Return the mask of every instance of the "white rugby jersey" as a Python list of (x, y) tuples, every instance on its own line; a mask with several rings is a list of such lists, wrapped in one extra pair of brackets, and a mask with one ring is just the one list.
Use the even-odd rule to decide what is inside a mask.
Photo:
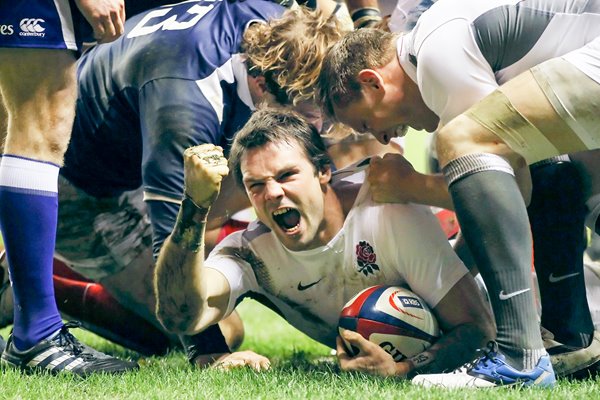
[[(433, 308), (468, 271), (453, 251), (429, 207), (411, 204), (377, 204), (372, 201), (369, 186), (365, 182), (361, 188), (341, 230), (327, 245), (307, 251), (291, 251), (283, 246), (269, 228), (256, 220), (245, 230), (228, 235), (210, 254), (204, 266), (220, 271), (228, 280), (231, 290), (227, 312), (227, 316), (244, 297), (251, 297), (275, 310), (291, 324), (312, 338), (330, 347), (335, 347), (339, 314), (344, 304), (362, 289), (378, 284), (399, 285), (409, 288), (420, 296)], [(358, 184), (348, 180), (338, 180), (333, 184)]]
[(445, 124), (497, 88), (501, 84), (532, 67), (551, 58), (562, 56), (600, 84), (600, 44), (595, 54), (569, 53), (591, 42), (600, 35), (600, 0), (440, 0), (424, 12), (411, 32), (398, 38), (398, 54), (400, 63), (411, 79), (417, 83), (426, 105), (440, 117), (441, 123)]

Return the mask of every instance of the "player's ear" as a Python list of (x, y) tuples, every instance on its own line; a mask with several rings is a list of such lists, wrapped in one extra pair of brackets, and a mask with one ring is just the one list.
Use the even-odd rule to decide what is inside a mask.
[(263, 94), (268, 91), (267, 89), (266, 80), (264, 76), (263, 75), (259, 75), (255, 77), (254, 76), (255, 83), (257, 87)]
[(332, 174), (331, 165), (326, 165), (321, 168), (321, 169), (318, 174), (319, 180), (322, 185), (324, 185), (330, 182)]
[(255, 105), (265, 101), (269, 102), (269, 98), (273, 97), (268, 90), (267, 87), (265, 78), (262, 75), (252, 76), (249, 74), (247, 79), (249, 88), (250, 94)]
[(370, 69), (364, 69), (359, 72), (358, 76), (358, 80), (363, 89), (372, 89), (379, 90), (383, 89), (384, 82), (383, 78), (377, 71)]

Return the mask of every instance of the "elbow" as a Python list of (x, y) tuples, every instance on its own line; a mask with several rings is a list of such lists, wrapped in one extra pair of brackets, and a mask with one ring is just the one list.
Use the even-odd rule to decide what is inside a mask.
[(176, 305), (174, 302), (170, 307), (163, 302), (157, 301), (156, 310), (156, 316), (161, 325), (168, 331), (177, 334), (192, 335), (198, 332), (199, 313), (195, 312), (186, 304)]

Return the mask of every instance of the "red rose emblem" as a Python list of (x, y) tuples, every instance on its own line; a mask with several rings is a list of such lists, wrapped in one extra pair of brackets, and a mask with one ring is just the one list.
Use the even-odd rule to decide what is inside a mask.
[(368, 242), (364, 241), (360, 241), (356, 246), (355, 252), (356, 252), (358, 266), (358, 270), (367, 276), (370, 274), (374, 274), (374, 271), (378, 271), (380, 269), (376, 263), (376, 255), (372, 246)]

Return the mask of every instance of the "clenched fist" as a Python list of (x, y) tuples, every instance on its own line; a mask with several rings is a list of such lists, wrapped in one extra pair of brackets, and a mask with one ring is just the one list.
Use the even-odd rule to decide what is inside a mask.
[(211, 144), (204, 144), (188, 148), (184, 153), (184, 164), (185, 194), (189, 198), (198, 206), (205, 208), (209, 208), (219, 194), (222, 180), (229, 172), (226, 159), (223, 154), (223, 149), (219, 146)]
[(387, 153), (383, 158), (376, 156), (371, 158), (368, 177), (368, 181), (371, 187), (372, 197), (374, 201), (381, 203), (405, 203), (415, 201), (416, 195), (425, 189), (420, 184), (419, 175), (407, 159), (403, 156), (399, 154)]

